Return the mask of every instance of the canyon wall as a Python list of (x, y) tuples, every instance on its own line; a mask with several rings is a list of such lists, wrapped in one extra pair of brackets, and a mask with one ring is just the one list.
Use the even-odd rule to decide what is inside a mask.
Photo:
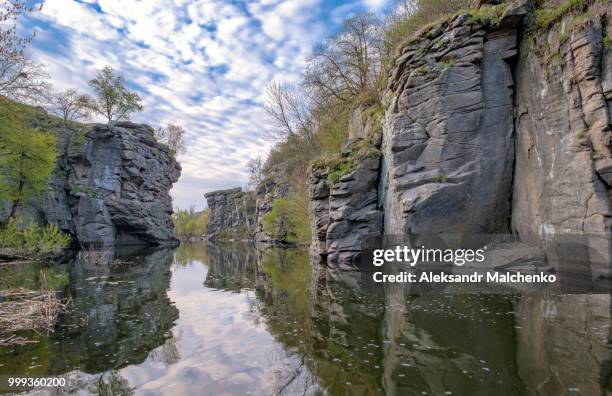
[(48, 116), (41, 109), (38, 122), (42, 122), (59, 137), (59, 155), (47, 190), (40, 199), (34, 199), (18, 211), (22, 214), (39, 222), (57, 225), (62, 230), (71, 234), (78, 243), (88, 245), (177, 244), (172, 217), (172, 202), (169, 191), (180, 176), (181, 168), (166, 146), (157, 142), (150, 126), (128, 122), (116, 122), (109, 125), (98, 124), (86, 125), (72, 123), (68, 126), (60, 126), (55, 118)]
[[(356, 158), (349, 149), (343, 152), (341, 161), (318, 162), (313, 165), (309, 182), (312, 235), (311, 252), (334, 268), (340, 262), (349, 268), (358, 260), (368, 238), (385, 235), (428, 234), (486, 234), (513, 233), (523, 242), (546, 249), (548, 241), (560, 235), (596, 235), (595, 252), (604, 265), (612, 258), (611, 149), (612, 50), (610, 44), (611, 3), (593, 2), (585, 12), (567, 13), (549, 26), (536, 26), (528, 3), (482, 7), (478, 10), (459, 13), (427, 29), (405, 44), (389, 73), (383, 101), (382, 140), (371, 139), (379, 157)], [(375, 126), (363, 123), (350, 136), (347, 146), (371, 133)], [(383, 220), (380, 227), (371, 227), (376, 216)], [(591, 254), (592, 242), (587, 240), (587, 254)]]
[(245, 192), (240, 188), (213, 191), (205, 194), (209, 211), (209, 222), (207, 228), (207, 233), (209, 238), (225, 238), (252, 239), (255, 233), (256, 205), (256, 198), (254, 192)]

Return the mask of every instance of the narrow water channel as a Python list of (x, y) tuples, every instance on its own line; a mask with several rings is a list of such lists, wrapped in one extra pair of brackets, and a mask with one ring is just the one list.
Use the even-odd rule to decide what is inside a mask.
[(417, 296), (397, 287), (370, 291), (359, 286), (359, 274), (328, 274), (325, 269), (311, 264), (306, 251), (291, 249), (260, 249), (248, 244), (197, 244), (162, 250), (123, 250), (81, 253), (72, 259), (46, 268), (39, 265), (0, 268), (0, 288), (25, 287), (42, 271), (62, 296), (73, 298), (69, 311), (61, 317), (54, 334), (36, 336), (37, 344), (0, 349), (0, 374), (61, 375), (68, 377), (68, 394), (207, 395), (318, 395), (434, 395), (601, 394), (609, 390), (611, 363), (609, 354), (610, 302), (609, 295), (437, 295)]

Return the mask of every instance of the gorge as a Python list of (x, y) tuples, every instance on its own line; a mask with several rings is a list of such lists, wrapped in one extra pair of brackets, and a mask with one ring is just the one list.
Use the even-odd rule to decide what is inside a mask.
[(424, 234), (515, 234), (520, 242), (544, 248), (548, 240), (559, 235), (585, 234), (603, 236), (597, 250), (608, 262), (612, 256), (612, 246), (609, 242), (612, 231), (612, 134), (611, 129), (612, 83), (611, 8), (609, 2), (594, 1), (583, 11), (557, 15), (554, 21), (539, 25), (531, 2), (492, 5), (483, 1), (478, 10), (459, 12), (425, 29), (403, 44), (387, 77), (381, 109), (365, 106), (356, 108), (350, 123), (349, 136), (340, 155), (315, 161), (311, 168), (308, 181), (309, 211), (312, 230), (311, 252), (332, 267), (350, 269), (365, 250), (369, 238), (385, 235)]

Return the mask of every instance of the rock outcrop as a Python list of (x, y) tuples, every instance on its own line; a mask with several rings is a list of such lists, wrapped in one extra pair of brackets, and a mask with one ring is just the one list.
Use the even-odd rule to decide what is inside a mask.
[[(521, 242), (543, 248), (548, 259), (558, 259), (559, 243), (547, 243), (557, 234), (597, 235), (593, 240), (561, 241), (562, 247), (584, 245), (586, 255), (597, 256), (597, 263), (612, 260), (612, 183), (612, 49), (610, 45), (612, 10), (605, 2), (594, 1), (586, 8), (570, 12), (545, 26), (537, 25), (526, 4), (485, 5), (479, 10), (459, 13), (427, 29), (405, 44), (389, 73), (383, 103), (382, 144), (373, 139), (375, 148), (380, 150), (380, 160), (356, 159), (348, 149), (343, 152), (343, 159), (313, 164), (309, 184), (312, 233), (312, 252), (334, 267), (358, 260), (365, 240), (375, 235), (440, 234), (457, 234), (461, 235), (515, 233)], [(348, 147), (356, 141), (364, 141), (377, 125), (364, 117), (373, 110), (359, 108), (351, 119)]]
[(379, 207), (377, 185), (379, 175), (380, 157), (378, 150), (372, 148), (363, 154), (363, 139), (350, 141), (340, 164), (353, 164), (354, 168), (344, 174), (334, 176), (331, 166), (314, 166), (309, 176), (311, 225), (313, 239), (310, 251), (321, 258), (327, 258), (327, 262), (332, 266), (346, 269), (359, 260), (361, 254), (367, 247), (369, 238), (382, 234), (382, 212)]
[[(68, 128), (56, 127), (59, 138), (60, 154), (47, 191), (40, 200), (32, 201), (26, 208), (21, 208), (21, 212), (39, 222), (57, 225), (62, 230), (71, 234), (79, 244), (86, 245), (177, 244), (178, 240), (175, 235), (172, 217), (172, 202), (169, 191), (180, 176), (181, 168), (166, 146), (156, 142), (151, 126), (126, 122), (116, 122), (110, 125), (97, 124), (72, 126)], [(47, 124), (49, 116), (44, 114)]]
[(513, 81), (509, 62), (516, 54), (517, 35), (515, 26), (506, 24), (502, 19), (503, 26), (471, 23), (469, 14), (463, 14), (436, 27), (425, 37), (405, 47), (392, 72), (387, 94), (389, 105), (386, 113), (383, 138), (384, 168), (381, 191), (385, 212), (385, 234), (490, 233), (507, 231), (510, 213), (509, 196), (511, 191), (513, 158)]
[(209, 221), (207, 231), (209, 238), (223, 238), (246, 239), (252, 239), (255, 233), (256, 201), (254, 192), (245, 192), (240, 188), (213, 191), (205, 194), (209, 210)]

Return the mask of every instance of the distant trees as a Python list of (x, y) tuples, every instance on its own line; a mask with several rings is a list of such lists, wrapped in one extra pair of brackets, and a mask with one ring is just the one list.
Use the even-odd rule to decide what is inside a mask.
[(175, 225), (175, 230), (180, 239), (188, 239), (194, 237), (200, 237), (206, 234), (209, 217), (209, 213), (208, 210), (197, 212), (193, 207), (188, 210), (183, 210), (175, 209), (173, 216), (173, 220)]
[(51, 96), (50, 112), (60, 117), (64, 120), (64, 126), (70, 121), (76, 121), (85, 119), (89, 117), (90, 111), (89, 106), (90, 100), (88, 96), (79, 92), (75, 89), (68, 89)]
[(155, 130), (155, 136), (158, 141), (168, 146), (173, 155), (176, 155), (184, 153), (186, 149), (184, 140), (185, 136), (185, 130), (182, 126), (175, 124), (168, 124), (164, 127), (160, 127)]
[(50, 87), (47, 82), (48, 76), (42, 65), (32, 61), (25, 53), (25, 47), (33, 40), (34, 34), (28, 37), (21, 37), (17, 35), (17, 21), (20, 16), (33, 11), (33, 7), (28, 7), (26, 0), (6, 0), (0, 3), (0, 95), (24, 102), (35, 102), (46, 96)]
[(98, 71), (96, 78), (90, 80), (88, 84), (94, 92), (94, 97), (89, 97), (87, 107), (95, 113), (104, 117), (110, 122), (129, 119), (130, 114), (143, 109), (141, 97), (136, 93), (129, 91), (125, 85), (125, 81), (123, 77), (115, 74), (111, 66), (107, 66)]
[(57, 140), (55, 136), (49, 133), (26, 127), (19, 117), (19, 105), (10, 102), (5, 104), (9, 111), (4, 111), (0, 115), (0, 200), (7, 200), (10, 204), (9, 218), (13, 217), (17, 206), (24, 203), (30, 198), (43, 192), (48, 186), (47, 181), (54, 168), (57, 154)]

